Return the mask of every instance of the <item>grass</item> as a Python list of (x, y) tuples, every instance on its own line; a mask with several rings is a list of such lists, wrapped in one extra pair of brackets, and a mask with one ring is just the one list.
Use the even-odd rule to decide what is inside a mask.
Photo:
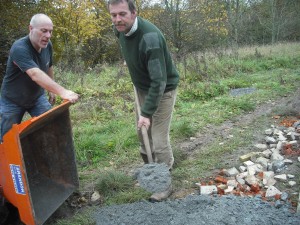
[[(176, 189), (187, 188), (193, 188), (194, 182), (207, 172), (221, 167), (221, 159), (226, 154), (233, 154), (238, 149), (251, 143), (252, 133), (261, 125), (259, 119), (250, 127), (244, 130), (237, 129), (232, 131), (233, 138), (229, 140), (220, 139), (194, 154), (192, 158), (183, 153), (176, 144), (196, 135), (199, 130), (203, 130), (208, 125), (212, 127), (239, 115), (253, 111), (260, 104), (290, 94), (300, 86), (300, 43), (283, 43), (275, 46), (265, 46), (247, 47), (239, 49), (238, 57), (232, 57), (225, 52), (221, 58), (209, 54), (206, 63), (206, 77), (195, 73), (196, 69), (193, 60), (187, 61), (186, 68), (181, 62), (177, 63), (180, 73), (183, 74), (178, 90), (178, 96), (174, 111), (171, 129), (171, 140), (174, 146), (175, 167), (172, 173), (172, 180)], [(105, 198), (104, 205), (119, 204), (132, 202), (147, 198), (149, 194), (135, 187), (133, 182), (127, 172), (141, 162), (139, 155), (139, 146), (135, 129), (133, 88), (126, 68), (122, 65), (112, 66), (104, 65), (99, 73), (90, 72), (84, 75), (66, 74), (61, 82), (67, 84), (70, 89), (77, 90), (81, 95), (81, 101), (70, 108), (72, 120), (75, 145), (81, 188), (87, 183), (93, 180), (97, 189)], [(236, 88), (244, 88), (251, 87), (257, 89), (254, 93), (237, 97), (229, 96), (229, 90)], [(69, 223), (58, 223), (62, 225)]]

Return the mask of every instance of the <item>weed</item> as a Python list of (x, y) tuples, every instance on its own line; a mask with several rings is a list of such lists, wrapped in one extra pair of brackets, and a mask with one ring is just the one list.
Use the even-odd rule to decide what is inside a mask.
[(100, 174), (99, 175), (98, 180), (96, 184), (96, 188), (99, 192), (101, 194), (105, 196), (105, 197), (109, 197), (113, 196), (117, 193), (119, 192), (123, 192), (134, 187), (134, 181), (132, 177), (128, 176), (121, 172), (117, 171), (107, 171)]

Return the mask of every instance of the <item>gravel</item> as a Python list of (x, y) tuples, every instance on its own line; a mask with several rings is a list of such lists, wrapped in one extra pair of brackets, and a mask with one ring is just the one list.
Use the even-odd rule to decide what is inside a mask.
[(136, 170), (135, 175), (135, 177), (142, 188), (143, 188), (149, 192), (154, 193), (164, 192), (165, 191), (170, 187), (171, 183), (171, 175), (168, 168), (166, 164), (150, 163), (152, 164), (146, 164)]
[[(243, 225), (283, 225), (300, 225), (300, 215), (291, 212), (292, 206), (286, 201), (276, 200), (271, 198), (267, 201), (263, 201), (260, 196), (252, 197), (239, 197), (232, 195), (226, 195), (222, 196), (214, 195), (190, 195), (183, 199), (169, 200), (153, 203), (146, 200), (130, 204), (125, 204), (99, 208), (94, 214), (97, 225), (166, 225), (199, 225), (203, 224), (208, 225), (234, 225), (238, 224)], [(138, 181), (140, 186), (153, 193), (162, 191), (171, 184), (171, 180), (170, 173), (166, 165), (153, 163), (154, 164), (147, 164), (136, 170), (135, 176)]]
[(260, 197), (239, 197), (231, 195), (222, 196), (192, 195), (183, 199), (171, 200), (161, 202), (153, 203), (146, 201), (129, 204), (118, 205), (100, 208), (95, 214), (96, 225), (159, 225), (199, 225), (203, 224), (208, 225), (237, 225), (235, 224), (246, 225), (296, 225), (300, 225), (300, 215), (290, 212), (290, 206), (288, 203), (282, 204), (272, 204), (272, 202), (263, 201)]

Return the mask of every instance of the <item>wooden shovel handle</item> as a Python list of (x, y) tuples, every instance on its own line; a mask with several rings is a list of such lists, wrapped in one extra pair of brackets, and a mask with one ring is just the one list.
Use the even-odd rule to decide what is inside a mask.
[[(143, 140), (145, 146), (148, 159), (148, 162), (151, 163), (153, 162), (152, 153), (150, 145), (148, 133), (147, 132), (147, 128), (144, 126), (142, 126), (141, 129)], [(138, 94), (136, 89), (134, 85), (135, 101), (136, 105), (138, 114), (139, 116), (141, 113), (140, 105), (139, 103)]]

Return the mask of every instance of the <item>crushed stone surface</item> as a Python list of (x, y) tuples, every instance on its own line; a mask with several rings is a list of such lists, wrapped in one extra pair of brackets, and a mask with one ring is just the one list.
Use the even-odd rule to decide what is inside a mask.
[(192, 195), (183, 199), (179, 199), (171, 201), (169, 200), (162, 202), (151, 203), (146, 201), (129, 204), (118, 205), (100, 208), (95, 214), (96, 224), (101, 225), (182, 225), (231, 225), (241, 224), (242, 225), (300, 225), (300, 215), (290, 212), (290, 204), (278, 205), (262, 200), (259, 196), (255, 197), (238, 197), (233, 195), (219, 196), (197, 195)]
[(168, 168), (166, 164), (150, 163), (152, 164), (146, 164), (136, 170), (135, 174), (135, 178), (136, 178), (140, 186), (149, 192), (153, 193), (157, 193), (162, 192), (168, 189), (171, 184), (171, 175)]

